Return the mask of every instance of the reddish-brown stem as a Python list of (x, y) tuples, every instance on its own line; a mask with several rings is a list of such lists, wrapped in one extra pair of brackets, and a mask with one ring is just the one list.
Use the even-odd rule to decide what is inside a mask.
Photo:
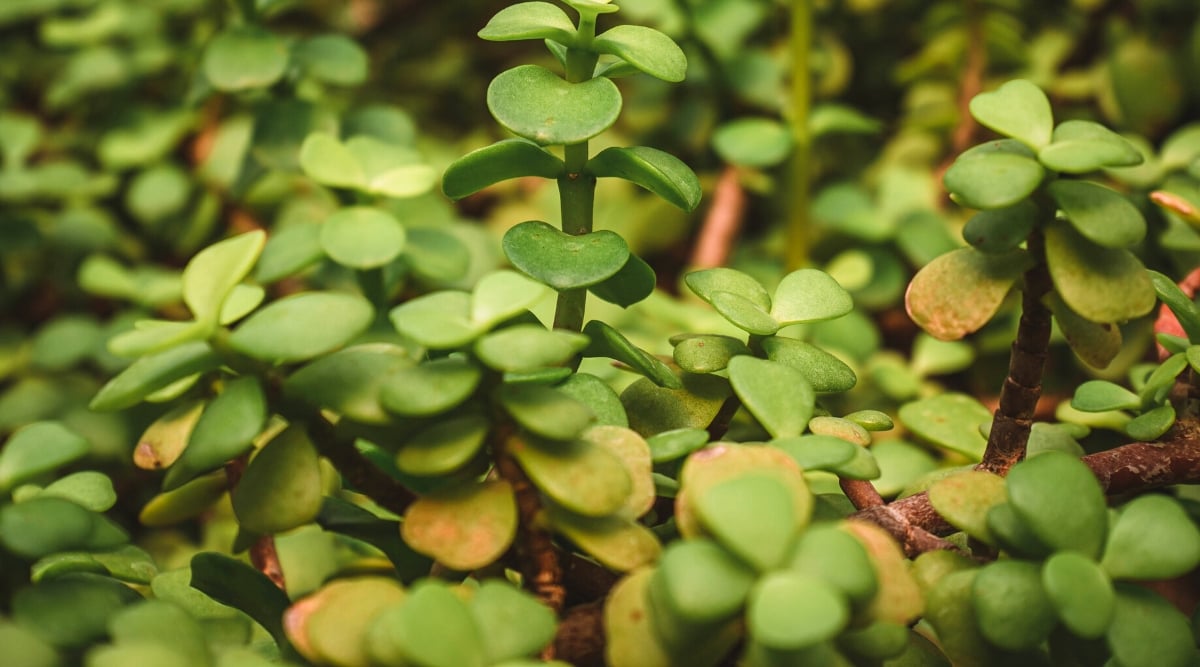
[(1041, 234), (1035, 231), (1029, 238), (1028, 246), (1035, 263), (1025, 274), (1021, 316), (1016, 337), (1011, 349), (1009, 370), (1003, 385), (983, 458), (978, 468), (1002, 475), (1024, 457), (1032, 422), (1041, 394), (1042, 377), (1048, 350), (1051, 327), (1051, 314), (1041, 300), (1051, 288), (1051, 282), (1044, 258)]
[(691, 259), (691, 265), (698, 269), (712, 268), (724, 265), (728, 258), (730, 251), (740, 232), (746, 205), (746, 196), (740, 181), (739, 173), (735, 167), (728, 165), (722, 173), (715, 189), (711, 206), (701, 228)]
[[(258, 537), (250, 547), (249, 554), (253, 566), (268, 578), (281, 590), (286, 591), (286, 584), (273, 535), (263, 535)], [(250, 455), (246, 454), (231, 461), (225, 465), (225, 473), (229, 488), (233, 489), (240, 481), (249, 460)]]
[(850, 500), (856, 509), (860, 510), (885, 505), (884, 501), (870, 481), (840, 478), (839, 482), (841, 489)]

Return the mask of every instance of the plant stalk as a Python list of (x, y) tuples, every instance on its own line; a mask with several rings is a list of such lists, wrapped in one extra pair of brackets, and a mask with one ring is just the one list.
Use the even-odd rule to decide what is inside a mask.
[(791, 84), (790, 119), (793, 144), (791, 158), (787, 171), (786, 191), (788, 192), (785, 260), (787, 272), (808, 265), (810, 244), (809, 195), (811, 138), (807, 127), (811, 103), (810, 59), (812, 24), (811, 0), (797, 0), (791, 3)]

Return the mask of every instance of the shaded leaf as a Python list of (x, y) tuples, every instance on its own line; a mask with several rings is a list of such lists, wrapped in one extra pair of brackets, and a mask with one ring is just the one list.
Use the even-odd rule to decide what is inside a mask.
[(962, 248), (943, 255), (924, 267), (914, 276), (905, 295), (906, 309), (915, 322), (936, 338), (943, 340), (956, 340), (979, 329), (995, 315), (1011, 288), (1020, 276), (1033, 265), (1027, 251), (1017, 250), (1002, 254), (986, 254), (970, 248)]
[(511, 485), (505, 480), (490, 480), (485, 482), (456, 485), (423, 496), (409, 506), (400, 530), (404, 539), (413, 549), (434, 559), (452, 569), (469, 571), (491, 564), (507, 550), (515, 537), (517, 524), (517, 508)]
[(601, 77), (578, 83), (569, 83), (551, 71), (538, 65), (522, 65), (503, 72), (494, 78), (487, 90), (487, 106), (499, 123), (516, 134), (542, 145), (579, 143), (598, 135), (614, 123), (621, 110), (622, 100), (619, 90), (609, 79)]
[[(563, 173), (564, 165), (560, 159), (535, 144), (523, 139), (507, 139), (473, 151), (455, 160), (443, 173), (442, 190), (450, 199), (461, 199), (499, 182), (514, 178), (536, 176), (549, 179), (558, 177)], [(553, 6), (548, 3), (525, 3), (530, 4), (543, 4)]]
[(602, 151), (588, 161), (586, 169), (596, 177), (618, 177), (632, 182), (656, 194), (682, 210), (691, 212), (699, 204), (702, 194), (701, 186), (694, 172), (682, 161), (666, 152), (647, 147), (611, 147)]

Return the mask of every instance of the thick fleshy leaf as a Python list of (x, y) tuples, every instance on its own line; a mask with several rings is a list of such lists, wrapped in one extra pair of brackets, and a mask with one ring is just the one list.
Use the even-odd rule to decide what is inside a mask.
[(35, 559), (64, 551), (112, 548), (128, 540), (127, 536), (101, 544), (93, 544), (97, 531), (107, 529), (99, 525), (104, 521), (103, 517), (67, 499), (50, 496), (34, 498), (17, 503), (9, 503), (0, 508), (0, 542), (6, 550), (21, 557)]
[(773, 437), (797, 436), (803, 432), (812, 414), (815, 401), (815, 394), (804, 373), (788, 365), (748, 356), (737, 356), (730, 360), (728, 367), (731, 386), (746, 407)]
[(424, 347), (432, 349), (449, 349), (461, 347), (471, 342), (486, 330), (485, 326), (471, 320), (471, 295), (466, 292), (451, 290), (442, 290), (421, 296), (406, 302), (392, 309), (389, 314), (389, 319), (401, 335)]
[(696, 295), (707, 302), (712, 303), (713, 295), (719, 292), (733, 293), (749, 301), (763, 311), (771, 311), (771, 298), (765, 288), (756, 280), (746, 273), (733, 269), (720, 267), (688, 273), (685, 277), (686, 284)]
[(245, 377), (229, 381), (220, 395), (210, 401), (188, 436), (187, 446), (169, 469), (163, 484), (164, 491), (175, 489), (200, 474), (214, 469), (250, 450), (254, 439), (262, 430), (267, 417), (265, 396), (257, 377)]
[(1088, 412), (1102, 412), (1110, 410), (1132, 410), (1141, 407), (1141, 400), (1138, 395), (1119, 385), (1105, 380), (1092, 380), (1083, 383), (1076, 388), (1075, 394), (1071, 401), (1071, 405), (1076, 409)]
[(1076, 313), (1054, 292), (1047, 296), (1047, 301), (1055, 320), (1072, 350), (1078, 357), (1093, 368), (1102, 369), (1107, 367), (1120, 352), (1123, 339), (1120, 328), (1111, 323), (1097, 323), (1086, 319)]
[(866, 550), (874, 566), (879, 584), (879, 591), (870, 601), (867, 607), (868, 617), (880, 621), (909, 625), (924, 611), (924, 597), (912, 573), (911, 564), (900, 547), (886, 531), (872, 523), (856, 521), (842, 522), (839, 528), (853, 535)]
[(1200, 561), (1200, 532), (1179, 504), (1166, 496), (1146, 495), (1135, 499), (1122, 508), (1108, 538), (1101, 564), (1112, 577), (1124, 579), (1157, 580), (1180, 576), (1194, 568)]
[(1011, 206), (979, 211), (968, 220), (962, 231), (962, 238), (972, 246), (984, 253), (1008, 253), (1023, 243), (1032, 231), (1037, 221), (1039, 213), (1036, 205), (1028, 200), (1022, 200)]
[(1116, 602), (1112, 621), (1106, 634), (1106, 642), (1112, 653), (1114, 660), (1124, 667), (1184, 667), (1194, 661), (1196, 649), (1192, 630), (1188, 621), (1173, 605), (1149, 589), (1134, 584), (1118, 583), (1116, 587)]
[(1053, 116), (1049, 100), (1043, 91), (1030, 81), (1018, 79), (1004, 83), (997, 90), (978, 94), (969, 103), (970, 114), (983, 125), (1003, 135), (1017, 139), (1036, 151), (1050, 142), (1053, 129)]
[(222, 305), (236, 285), (247, 276), (265, 246), (266, 234), (260, 230), (239, 235), (215, 244), (201, 251), (189, 262), (182, 274), (183, 299), (197, 321), (215, 325), (221, 312)]
[[(740, 354), (750, 354), (749, 350), (744, 342), (733, 337), (720, 335), (696, 335), (684, 338), (675, 345), (673, 352), (674, 361), (684, 370), (693, 373), (710, 373), (723, 370), (731, 358)], [(769, 338), (765, 340), (775, 340), (775, 338)]]
[(216, 369), (220, 364), (220, 358), (206, 342), (193, 341), (139, 359), (103, 386), (88, 406), (93, 410), (104, 411), (120, 410), (137, 404), (155, 392), (190, 376)]
[(320, 226), (316, 224), (296, 224), (283, 229), (273, 230), (262, 253), (256, 268), (255, 279), (262, 283), (272, 283), (294, 274), (319, 261), (324, 255), (319, 240)]
[(993, 545), (997, 542), (987, 525), (987, 514), (993, 506), (1007, 501), (1007, 492), (1004, 479), (993, 473), (980, 470), (972, 470), (955, 474), (935, 482), (928, 490), (929, 503), (947, 522), (971, 536)]
[(527, 221), (510, 229), (504, 236), (503, 247), (505, 254), (517, 269), (559, 291), (585, 287), (598, 283), (615, 274), (624, 266), (630, 255), (629, 248), (622, 237), (613, 232), (604, 230), (580, 236), (569, 235), (544, 222), (538, 221)]
[(1129, 421), (1125, 426), (1125, 431), (1131, 438), (1141, 441), (1154, 441), (1164, 435), (1174, 424), (1176, 420), (1176, 414), (1174, 406), (1166, 404), (1155, 407), (1145, 412)]
[(965, 206), (980, 209), (995, 209), (1013, 206), (1033, 193), (1045, 176), (1045, 170), (1027, 147), (1013, 140), (1001, 140), (980, 145), (962, 153), (948, 169), (943, 179), (945, 185), (957, 202)]
[(522, 2), (506, 7), (498, 12), (478, 34), (480, 38), (492, 41), (536, 40), (549, 39), (568, 46), (574, 43), (576, 31), (569, 17), (557, 6), (548, 2)]
[(598, 425), (607, 425), (628, 427), (628, 419), (618, 394), (607, 382), (592, 374), (576, 372), (556, 387), (588, 406), (596, 416)]
[(793, 541), (796, 522), (789, 490), (783, 483), (771, 477), (746, 474), (717, 484), (697, 497), (695, 506), (702, 525), (720, 544), (760, 571), (765, 572), (777, 567), (783, 560)]
[(381, 267), (393, 261), (403, 250), (406, 238), (405, 228), (389, 213), (377, 208), (365, 206), (341, 208), (321, 225), (320, 244), (327, 255), (337, 263), (355, 269), (363, 270)]
[(367, 328), (374, 317), (374, 309), (364, 297), (347, 293), (327, 292), (305, 292), (276, 301), (258, 311), (240, 325), (229, 338), (229, 344), (236, 350), (253, 358), (277, 364), (301, 361), (330, 352), (350, 342)]
[(289, 607), (284, 615), (284, 626), (293, 645), (309, 660), (349, 667), (368, 667), (372, 664), (365, 647), (365, 637), (370, 622), (386, 608), (401, 603), (405, 597), (405, 590), (393, 579), (378, 577), (357, 577), (335, 580)]
[(676, 379), (677, 388), (657, 385), (650, 378), (641, 378), (629, 385), (621, 394), (620, 399), (628, 416), (630, 427), (647, 437), (657, 433), (682, 428), (706, 429), (718, 413), (731, 393), (728, 381), (720, 377), (708, 375), (684, 374), (681, 381)]
[(1140, 242), (1147, 232), (1145, 222), (1140, 212), (1127, 198), (1104, 186), (1085, 181), (1059, 179), (1049, 184), (1047, 188), (1051, 196), (1077, 231), (1093, 242), (1109, 248), (1125, 248)]
[(563, 441), (572, 440), (581, 434), (584, 429), (595, 421), (595, 416), (588, 407), (571, 396), (552, 387), (538, 384), (506, 384), (501, 387), (497, 395), (504, 408), (521, 426), (538, 435), (554, 440)]
[(771, 441), (770, 445), (785, 452), (805, 471), (827, 470), (833, 471), (850, 462), (856, 457), (860, 446), (837, 437), (807, 434), (799, 437), (779, 438)]
[(705, 539), (673, 542), (662, 554), (652, 585), (657, 588), (670, 611), (686, 621), (697, 624), (706, 624), (728, 619), (742, 607), (757, 577), (755, 572), (716, 544)]
[[(499, 182), (514, 178), (534, 176), (550, 179), (559, 177), (563, 172), (564, 166), (562, 160), (535, 144), (523, 139), (507, 139), (473, 151), (459, 158), (448, 167), (443, 175), (442, 187), (445, 194), (452, 199), (461, 199)], [(539, 2), (525, 4), (538, 4), (551, 5)]]
[(807, 529), (800, 537), (787, 561), (788, 569), (814, 576), (826, 582), (844, 595), (854, 604), (864, 604), (874, 597), (878, 590), (878, 582), (875, 569), (864, 547), (855, 537), (831, 524), (816, 524)]
[(472, 293), (470, 307), (470, 319), (480, 326), (489, 327), (497, 323), (516, 316), (531, 308), (548, 293), (545, 286), (518, 273), (508, 270), (496, 270), (485, 275), (476, 283)]
[(1016, 512), (1011, 503), (1003, 503), (993, 507), (988, 513), (987, 518), (988, 527), (997, 542), (1002, 548), (1018, 557), (1039, 559), (1047, 556), (1055, 550), (1046, 544), (1033, 533), (1027, 522)]
[(775, 650), (793, 650), (814, 645), (832, 638), (841, 632), (849, 621), (850, 613), (849, 606), (840, 592), (825, 581), (804, 573), (784, 571), (769, 574), (757, 582), (749, 597), (747, 612), (747, 628), (756, 642)]
[(1091, 559), (1074, 552), (1066, 551), (1056, 553), (1044, 562), (1041, 575), (1044, 591), (1055, 608), (1060, 619), (1073, 634), (1089, 639), (1097, 639), (1103, 636), (1112, 620), (1115, 600), (1113, 585), (1106, 572)]
[(1109, 528), (1105, 498), (1096, 477), (1086, 465), (1070, 455), (1052, 451), (1024, 461), (1014, 466), (1007, 477), (1009, 500), (1013, 510), (1040, 541), (1056, 550), (1072, 550), (1094, 558), (1100, 555)]
[[(179, 665), (183, 667), (199, 667), (209, 663), (212, 657), (203, 628), (200, 623), (181, 607), (171, 602), (160, 600), (149, 600), (122, 608), (109, 622), (110, 637), (117, 646), (111, 648), (137, 648), (143, 650), (150, 647), (166, 649), (174, 654), (174, 660), (162, 665)], [(94, 649), (89, 653), (88, 660), (89, 665), (104, 664), (104, 660), (98, 660)], [(113, 660), (112, 665), (130, 664)]]
[(655, 488), (652, 476), (652, 460), (649, 445), (639, 434), (625, 427), (602, 425), (597, 425), (584, 432), (582, 439), (607, 449), (619, 458), (628, 472), (631, 482), (631, 491), (620, 513), (625, 518), (634, 519), (642, 516), (652, 509), (655, 499)]
[(231, 92), (271, 86), (284, 75), (289, 61), (287, 41), (259, 26), (243, 25), (229, 28), (220, 33), (206, 45), (202, 59), (202, 65), (205, 76), (218, 90)]
[(658, 558), (662, 547), (654, 533), (636, 520), (618, 515), (595, 518), (582, 516), (553, 506), (547, 506), (547, 519), (554, 530), (560, 533), (604, 566), (617, 571), (625, 572), (652, 563)]
[(771, 446), (716, 444), (694, 453), (685, 462), (679, 476), (681, 490), (676, 499), (676, 520), (681, 535), (688, 538), (704, 535), (704, 531), (696, 508), (699, 501), (710, 489), (725, 481), (747, 475), (775, 477), (788, 491), (793, 504), (794, 531), (802, 530), (810, 521), (813, 509), (813, 499), (799, 467), (787, 454)]
[(1054, 129), (1052, 143), (1039, 149), (1038, 160), (1052, 170), (1068, 173), (1086, 173), (1109, 167), (1125, 167), (1141, 164), (1144, 158), (1134, 145), (1116, 133), (1095, 122), (1082, 120), (1067, 120)]
[(108, 633), (108, 622), (121, 608), (145, 599), (131, 587), (108, 577), (87, 573), (74, 573), (19, 589), (11, 596), (11, 614), (16, 623), (30, 630), (42, 640), (58, 648), (81, 649), (91, 644), (100, 642)]
[(379, 399), (385, 408), (400, 415), (417, 417), (435, 415), (457, 406), (473, 394), (482, 377), (482, 370), (474, 363), (459, 357), (446, 357), (395, 371), (382, 383)]
[(938, 446), (955, 451), (977, 460), (981, 458), (987, 442), (978, 429), (992, 418), (991, 412), (971, 396), (955, 393), (944, 393), (902, 405), (898, 414), (900, 421), (916, 435)]
[(505, 581), (489, 579), (483, 581), (468, 602), (475, 623), (479, 630), (489, 665), (497, 665), (504, 661), (526, 657), (536, 654), (555, 637), (556, 619), (552, 611), (527, 593)]
[(1048, 268), (1058, 294), (1071, 309), (1088, 320), (1103, 323), (1119, 323), (1147, 314), (1155, 305), (1156, 297), (1153, 285), (1140, 260), (1128, 250), (1101, 247), (1087, 240), (1072, 228), (1065, 225), (1052, 225), (1045, 230), (1045, 245)]
[(644, 26), (628, 25), (618, 25), (595, 37), (590, 47), (597, 52), (614, 55), (629, 63), (641, 71), (657, 78), (670, 82), (682, 82), (686, 74), (687, 62), (683, 51), (671, 38), (661, 32)]
[(540, 442), (527, 442), (523, 439), (509, 440), (509, 451), (540, 491), (567, 510), (584, 516), (599, 517), (614, 514), (626, 505), (634, 486), (629, 473), (619, 457), (606, 448), (584, 440), (560, 443)]
[(601, 133), (613, 124), (620, 112), (622, 104), (621, 93), (609, 79), (602, 77), (578, 83), (567, 82), (551, 71), (538, 65), (523, 65), (502, 72), (489, 85), (487, 93), (487, 106), (499, 123), (516, 134), (542, 145), (576, 144), (585, 141)]
[(144, 505), (138, 516), (139, 521), (143, 526), (152, 527), (170, 526), (197, 516), (211, 508), (218, 500), (224, 496), (229, 486), (224, 470), (213, 474), (198, 477), (171, 490), (157, 495)]
[(284, 383), (284, 395), (307, 403), (314, 407), (330, 410), (350, 420), (372, 424), (382, 424), (391, 421), (381, 400), (381, 390), (394, 374), (412, 366), (413, 362), (409, 352), (405, 348), (387, 343), (371, 343), (349, 347), (319, 358), (292, 374)]
[[(213, 552), (201, 552), (191, 559), (191, 587), (206, 595), (202, 604), (194, 601), (195, 591), (189, 589), (183, 594), (193, 604), (213, 613), (213, 607), (219, 607), (213, 601), (232, 607), (250, 616), (270, 633), (285, 654), (293, 651), (283, 628), (284, 613), (290, 603), (286, 593), (250, 564), (225, 555)], [(154, 581), (154, 590), (158, 597), (167, 597), (160, 593), (159, 580), (167, 577), (161, 576)], [(231, 610), (222, 608), (212, 615), (226, 616)], [(163, 589), (168, 587), (164, 581)]]
[(585, 335), (568, 331), (548, 330), (543, 325), (515, 325), (486, 335), (475, 341), (474, 349), (477, 356), (485, 364), (496, 371), (530, 371), (545, 367), (563, 365), (589, 345), (589, 339)]
[(503, 480), (491, 480), (446, 488), (421, 497), (410, 506), (401, 525), (403, 538), (413, 549), (434, 559), (452, 569), (470, 571), (491, 564), (507, 550), (516, 534), (517, 518), (516, 504), (511, 485)]
[(250, 462), (231, 496), (234, 512), (242, 529), (259, 534), (272, 534), (286, 531), (314, 521), (320, 510), (322, 499), (321, 473), (317, 451), (302, 427), (293, 424), (269, 441)]
[(653, 463), (657, 464), (680, 459), (708, 444), (709, 436), (707, 430), (696, 428), (680, 428), (654, 434), (646, 440), (650, 448)]
[(299, 160), (300, 166), (307, 175), (323, 185), (348, 188), (360, 188), (366, 183), (366, 175), (362, 166), (346, 146), (333, 135), (321, 131), (309, 135), (304, 141), (300, 149)]
[(632, 252), (623, 267), (609, 278), (588, 287), (589, 291), (600, 299), (625, 308), (644, 300), (652, 294), (657, 284), (656, 274), (649, 264)]
[(781, 328), (781, 324), (766, 311), (750, 300), (738, 294), (730, 292), (717, 291), (710, 294), (710, 302), (717, 311), (731, 323), (749, 333), (761, 336), (768, 336), (774, 334)]
[(5, 493), (20, 484), (38, 477), (85, 456), (91, 448), (88, 441), (59, 422), (43, 421), (33, 423), (18, 429), (0, 449), (0, 493)]
[(1168, 308), (1174, 313), (1189, 341), (1200, 343), (1200, 311), (1190, 297), (1185, 294), (1175, 281), (1160, 272), (1148, 270), (1150, 277), (1157, 295)]
[(936, 338), (943, 340), (956, 340), (979, 329), (994, 316), (1012, 287), (1022, 274), (1033, 265), (1027, 251), (1018, 249), (1002, 254), (986, 254), (970, 248), (961, 248), (941, 256), (921, 269), (913, 278), (905, 295), (906, 309), (915, 322)]
[(304, 70), (305, 74), (326, 83), (343, 86), (355, 86), (364, 82), (369, 72), (368, 55), (359, 43), (347, 35), (332, 33), (306, 38), (295, 44), (292, 51), (292, 59)]
[(776, 289), (771, 305), (770, 314), (783, 326), (796, 323), (833, 319), (846, 314), (853, 308), (852, 298), (840, 284), (825, 272), (814, 269), (800, 269), (785, 276)]
[(839, 438), (863, 447), (870, 446), (872, 439), (870, 432), (854, 421), (847, 419), (825, 415), (821, 415), (812, 418), (809, 422), (808, 429), (814, 434)]
[(645, 667), (670, 667), (670, 659), (655, 635), (648, 603), (648, 591), (650, 580), (658, 570), (650, 568), (641, 568), (618, 581), (609, 594), (605, 602), (603, 620), (606, 633), (605, 657), (609, 665), (641, 664)]
[(990, 648), (980, 633), (973, 606), (973, 584), (979, 570), (972, 568), (949, 572), (938, 580), (928, 593), (926, 618), (938, 634), (940, 647), (946, 657), (957, 662), (976, 660), (979, 655), (988, 655)]
[(801, 371), (817, 393), (831, 393), (847, 391), (854, 387), (858, 380), (853, 370), (838, 358), (811, 344), (795, 339), (776, 336), (763, 339), (762, 345), (770, 360), (793, 367)]
[(989, 642), (1003, 649), (1014, 651), (1033, 649), (1045, 641), (1057, 622), (1056, 610), (1043, 588), (1040, 569), (1036, 563), (1013, 560), (992, 562), (979, 570), (973, 585), (973, 606), (981, 633)]
[(634, 345), (619, 331), (610, 325), (598, 320), (591, 320), (584, 326), (583, 333), (591, 339), (591, 345), (583, 352), (586, 357), (607, 357), (624, 363), (660, 387), (678, 389), (682, 387), (680, 380), (667, 365), (654, 356)]
[(448, 475), (461, 468), (475, 456), (483, 446), (491, 423), (481, 415), (467, 414), (457, 414), (452, 418), (442, 421), (418, 432), (402, 445), (395, 459), (397, 469), (407, 474), (419, 476), (437, 476)]
[(712, 140), (714, 149), (722, 159), (731, 164), (745, 167), (762, 168), (772, 167), (782, 163), (791, 153), (794, 143), (792, 133), (786, 125), (774, 119), (746, 117), (734, 120), (721, 125), (714, 131)]
[(117, 498), (111, 479), (105, 474), (94, 471), (80, 471), (59, 478), (42, 489), (35, 497), (55, 497), (67, 499), (93, 512), (104, 512), (112, 508)]
[(694, 172), (682, 161), (666, 152), (647, 147), (610, 147), (600, 152), (587, 163), (587, 171), (598, 177), (617, 177), (630, 181), (647, 189), (684, 211), (693, 211), (699, 203), (702, 195), (701, 186)]

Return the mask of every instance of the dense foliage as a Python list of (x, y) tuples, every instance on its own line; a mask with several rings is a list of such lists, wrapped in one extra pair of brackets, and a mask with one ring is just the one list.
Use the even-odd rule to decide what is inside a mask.
[(1200, 424), (1200, 124), (1200, 7), (1187, 0), (1070, 1), (571, 0), (508, 3), (359, 0), (9, 0), (0, 6), (0, 587), (0, 663), (20, 667), (336, 665), (342, 667), (825, 665), (1194, 665), (1198, 659)]

